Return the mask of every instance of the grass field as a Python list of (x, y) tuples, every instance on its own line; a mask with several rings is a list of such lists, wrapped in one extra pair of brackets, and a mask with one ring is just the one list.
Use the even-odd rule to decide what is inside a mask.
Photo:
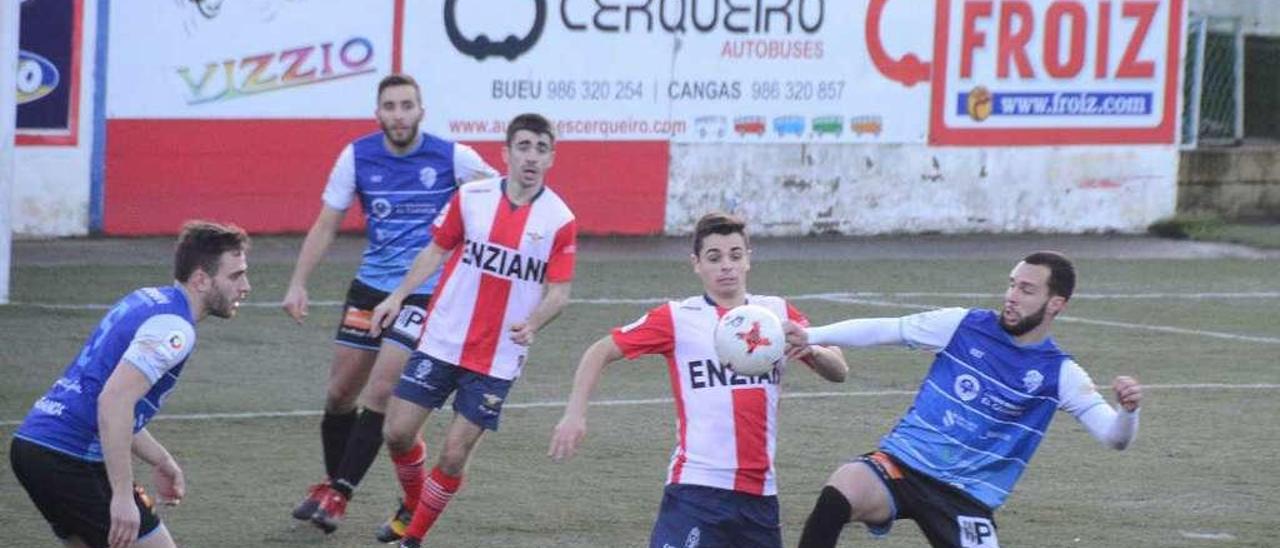
[[(1104, 449), (1067, 416), (1061, 415), (1014, 495), (997, 516), (1004, 546), (1280, 546), (1280, 474), (1275, 471), (1280, 442), (1280, 263), (1275, 260), (1115, 260), (1081, 260), (1079, 294), (1056, 333), (1100, 385), (1118, 374), (1136, 374), (1148, 387), (1139, 440), (1125, 453)], [(597, 261), (583, 256), (571, 307), (538, 338), (524, 377), (513, 388), (500, 432), (486, 438), (471, 466), (468, 483), (431, 535), (434, 546), (644, 546), (647, 542), (674, 437), (672, 403), (646, 401), (670, 396), (664, 365), (657, 357), (618, 363), (606, 375), (593, 406), (584, 451), (568, 464), (552, 464), (544, 455), (580, 353), (609, 327), (632, 320), (660, 300), (698, 293), (698, 284), (681, 258)], [(233, 322), (211, 319), (200, 326), (200, 347), (152, 430), (187, 471), (189, 499), (163, 516), (182, 546), (371, 546), (373, 530), (392, 508), (398, 491), (386, 457), (381, 457), (358, 492), (344, 526), (328, 538), (289, 519), (288, 510), (322, 472), (317, 425), (338, 307), (314, 306), (309, 324), (298, 328), (273, 305), (282, 295), (290, 266), (287, 261), (251, 258), (252, 301)], [(107, 304), (138, 285), (167, 283), (167, 264), (102, 265), (90, 255), (81, 266), (14, 266), (12, 300), (29, 304), (0, 307), (0, 542), (2, 546), (50, 546), (53, 537), (8, 470), (8, 439), (17, 422), (76, 352), (104, 310), (88, 305)], [(908, 405), (931, 356), (902, 349), (846, 350), (854, 373), (845, 385), (830, 385), (797, 368), (785, 380), (778, 458), (785, 543), (795, 545), (801, 525), (828, 473), (843, 460), (872, 448)], [(899, 315), (937, 306), (995, 306), (1014, 255), (1005, 260), (768, 261), (758, 256), (751, 282), (752, 291), (793, 296), (817, 324), (850, 317)], [(329, 262), (310, 284), (313, 301), (338, 301), (356, 264)], [(889, 539), (874, 543), (887, 548), (924, 545), (913, 524), (900, 521)], [(438, 444), (444, 416), (435, 416), (427, 428), (429, 448)], [(862, 529), (848, 528), (842, 546), (870, 543)]]

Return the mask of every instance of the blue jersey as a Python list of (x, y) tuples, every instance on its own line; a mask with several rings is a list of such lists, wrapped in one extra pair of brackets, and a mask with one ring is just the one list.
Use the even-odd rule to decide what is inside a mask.
[(917, 396), (899, 424), (881, 440), (880, 448), (890, 453), (910, 467), (946, 483), (954, 485), (993, 509), (1002, 505), (1040, 444), (1059, 405), (1059, 378), (1065, 362), (1071, 359), (1050, 339), (1022, 347), (1000, 327), (998, 314), (989, 310), (969, 310), (959, 322), (946, 344), (937, 354)]
[[(470, 148), (423, 133), (419, 147), (402, 157), (387, 150), (382, 132), (377, 132), (354, 141), (339, 157), (324, 193), (324, 203), (336, 209), (346, 209), (354, 196), (359, 198), (365, 217), (368, 243), (356, 277), (362, 282), (381, 291), (390, 292), (397, 287), (418, 253), (431, 242), (431, 222), (450, 200), (458, 186), (458, 181), (495, 174)], [(440, 274), (437, 270), (414, 294), (425, 294), (433, 291)]]
[(194, 325), (188, 300), (182, 289), (176, 286), (139, 289), (123, 298), (105, 315), (74, 361), (67, 366), (62, 375), (35, 404), (15, 434), (18, 437), (79, 459), (98, 462), (103, 461), (98, 419), (98, 399), (105, 383), (118, 366), (135, 367), (151, 381), (153, 387), (135, 404), (133, 432), (143, 429), (159, 410), (166, 396), (174, 387), (186, 361), (196, 343)]

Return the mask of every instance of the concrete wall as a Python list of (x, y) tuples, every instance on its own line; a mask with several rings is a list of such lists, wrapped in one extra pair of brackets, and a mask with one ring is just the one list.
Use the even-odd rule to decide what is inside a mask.
[(700, 214), (714, 207), (741, 213), (751, 221), (753, 232), (760, 235), (995, 232), (1141, 232), (1152, 222), (1175, 213), (1174, 195), (1168, 191), (1176, 176), (1177, 152), (1165, 147), (1110, 147), (932, 148), (921, 145), (673, 145), (665, 230), (669, 234), (687, 234)]
[(90, 167), (94, 133), (94, 58), (96, 50), (97, 1), (85, 0), (83, 6), (82, 32), (79, 74), (79, 97), (71, 99), (78, 102), (78, 137), (76, 146), (20, 145), (15, 150), (15, 184), (12, 196), (12, 230), (15, 237), (46, 237), (86, 235), (89, 231)]
[(1246, 34), (1280, 36), (1280, 3), (1275, 0), (1191, 0), (1189, 8), (1191, 13), (1200, 15), (1241, 17)]
[(1261, 219), (1280, 220), (1280, 146), (1247, 146), (1238, 148), (1211, 148), (1187, 151), (1182, 154), (1179, 177), (1178, 196), (1178, 212), (1186, 214), (1212, 214), (1231, 219)]

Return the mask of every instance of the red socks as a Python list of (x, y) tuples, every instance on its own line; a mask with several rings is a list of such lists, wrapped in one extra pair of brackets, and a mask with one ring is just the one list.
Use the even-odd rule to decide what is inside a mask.
[(405, 536), (418, 539), (422, 539), (445, 508), (453, 496), (458, 490), (462, 480), (462, 476), (448, 476), (437, 467), (432, 469), (431, 473), (422, 486), (422, 491), (415, 509), (413, 518), (405, 532)]
[(410, 451), (397, 455), (391, 454), (398, 480), (403, 490), (405, 506), (412, 511), (417, 507), (426, 477), (423, 465), (426, 455), (425, 441), (419, 439)]

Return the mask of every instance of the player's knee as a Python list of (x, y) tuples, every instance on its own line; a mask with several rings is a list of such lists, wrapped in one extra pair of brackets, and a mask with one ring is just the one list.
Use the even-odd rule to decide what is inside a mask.
[(355, 410), (357, 399), (359, 395), (359, 387), (354, 388), (334, 383), (330, 383), (326, 393), (325, 412), (332, 414), (344, 414)]
[(406, 427), (398, 422), (388, 417), (384, 422), (382, 431), (384, 440), (388, 447), (389, 451), (396, 454), (406, 452), (412, 449), (415, 444), (415, 430)]

